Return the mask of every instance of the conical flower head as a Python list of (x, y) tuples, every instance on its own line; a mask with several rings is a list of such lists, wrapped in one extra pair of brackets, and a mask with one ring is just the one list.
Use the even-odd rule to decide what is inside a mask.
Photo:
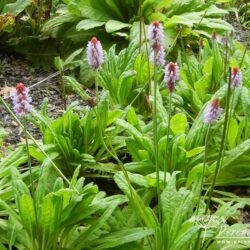
[(209, 124), (217, 120), (220, 116), (223, 110), (220, 107), (220, 102), (218, 98), (216, 98), (211, 101), (211, 102), (207, 107), (205, 110), (204, 115), (204, 122), (207, 124)]
[(162, 46), (163, 41), (164, 37), (162, 24), (157, 21), (153, 21), (155, 22), (151, 23), (148, 29), (148, 38), (152, 49), (155, 50), (159, 50), (159, 47)]
[(169, 91), (172, 92), (174, 91), (176, 83), (179, 79), (179, 68), (177, 64), (178, 63), (171, 62), (167, 64), (165, 68), (165, 72), (164, 81), (165, 81), (167, 85), (166, 85)]
[(93, 69), (99, 69), (102, 64), (104, 60), (103, 57), (103, 53), (102, 46), (99, 40), (98, 41), (96, 37), (94, 37), (88, 42), (87, 49), (87, 57), (89, 66)]
[(16, 87), (12, 100), (13, 100), (14, 110), (16, 114), (16, 115), (21, 116), (26, 114), (31, 111), (32, 107), (30, 104), (32, 100), (30, 96), (29, 95), (29, 89), (25, 87), (26, 86), (22, 83), (18, 83), (16, 86)]
[(231, 69), (231, 89), (233, 89), (241, 85), (242, 83), (242, 73), (240, 69), (236, 67), (235, 67)]
[(150, 61), (154, 63), (154, 54), (156, 54), (156, 65), (161, 66), (163, 66), (165, 63), (165, 58), (164, 60), (165, 55), (165, 51), (162, 44), (163, 42), (164, 37), (162, 24), (157, 21), (153, 21), (155, 22), (151, 23), (148, 29), (148, 38), (150, 45)]

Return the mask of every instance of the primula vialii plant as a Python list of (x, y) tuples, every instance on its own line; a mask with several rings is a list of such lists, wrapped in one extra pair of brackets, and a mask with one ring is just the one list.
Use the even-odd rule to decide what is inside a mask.
[(206, 125), (208, 125), (207, 131), (205, 139), (205, 149), (203, 162), (203, 166), (201, 183), (199, 197), (196, 210), (197, 215), (199, 212), (200, 203), (201, 199), (203, 186), (204, 182), (204, 179), (207, 156), (207, 148), (208, 144), (209, 136), (211, 125), (217, 121), (220, 117), (223, 110), (220, 106), (220, 103), (219, 98), (214, 98), (208, 105), (205, 110), (204, 113), (203, 120)]
[[(175, 89), (176, 84), (179, 79), (179, 68), (177, 64), (178, 63), (170, 62), (165, 67), (165, 71), (164, 80), (166, 84), (166, 87), (169, 91), (169, 105), (168, 118), (167, 137), (167, 143), (165, 156), (164, 173), (164, 187), (166, 183), (166, 173), (167, 169), (171, 172), (172, 172), (172, 168), (171, 157), (168, 157), (167, 154), (169, 150), (169, 146), (170, 126), (171, 115), (172, 105), (172, 93)], [(167, 167), (168, 164), (168, 169)]]
[[(154, 65), (154, 74), (153, 72), (154, 77), (153, 100), (153, 134), (155, 162), (156, 179), (157, 185), (156, 185), (158, 201), (159, 203), (159, 211), (161, 211), (160, 180), (158, 157), (158, 142), (157, 119), (157, 94), (158, 90), (157, 77), (157, 66), (161, 67), (164, 66), (165, 62), (165, 51), (163, 47), (163, 41), (164, 37), (162, 23), (161, 25), (158, 21), (154, 21), (149, 25), (148, 32), (148, 38), (150, 46), (150, 60)], [(161, 224), (161, 212), (159, 212), (159, 221)]]

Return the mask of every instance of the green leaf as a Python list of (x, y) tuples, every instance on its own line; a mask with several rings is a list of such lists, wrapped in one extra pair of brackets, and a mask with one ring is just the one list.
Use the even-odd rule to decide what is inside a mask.
[(133, 91), (132, 86), (133, 88), (133, 83), (136, 75), (136, 71), (132, 70), (130, 70), (123, 72), (120, 76), (118, 82), (118, 94), (120, 102), (120, 104), (126, 104), (127, 101), (129, 96), (130, 96), (132, 91)]
[(98, 21), (90, 19), (86, 19), (81, 21), (76, 25), (76, 29), (77, 31), (82, 30), (87, 30), (102, 26), (103, 24), (104, 26), (105, 22)]
[(194, 83), (194, 87), (195, 89), (197, 94), (202, 101), (206, 101), (206, 96), (208, 92), (211, 82), (212, 76), (212, 75), (213, 74), (204, 74), (199, 80)]
[(149, 229), (141, 228), (122, 229), (117, 232), (111, 233), (110, 235), (104, 236), (96, 240), (95, 239), (94, 245), (96, 245), (97, 246), (93, 249), (99, 250), (104, 249), (110, 249), (117, 246), (121, 246), (125, 244), (126, 243), (132, 242), (143, 239), (144, 238), (153, 234), (155, 230)]
[[(176, 173), (172, 174), (174, 175), (168, 177), (166, 187), (162, 193), (161, 196), (163, 206), (162, 207), (163, 212), (164, 230), (164, 238), (165, 244), (167, 244), (169, 249), (182, 249), (182, 246), (179, 246), (185, 244), (194, 232), (193, 231), (192, 226), (189, 233), (190, 227), (188, 227), (183, 230), (183, 226), (191, 216), (193, 212), (192, 210), (193, 208), (192, 204), (193, 196), (192, 192), (184, 188), (180, 188), (177, 192), (176, 185)], [(178, 244), (177, 243), (176, 238), (183, 239)], [(174, 248), (176, 243), (178, 245), (178, 248)]]
[[(247, 140), (246, 140), (242, 143), (226, 153), (226, 155), (224, 158), (223, 163), (218, 176), (217, 183), (218, 184), (225, 184), (230, 185), (231, 181), (233, 185), (237, 185), (237, 182), (242, 184), (243, 185), (249, 185), (249, 174), (250, 168), (249, 163), (250, 159), (249, 155), (250, 151), (250, 139), (249, 139)], [(210, 178), (212, 178), (216, 163), (214, 163), (211, 167), (211, 173)]]
[(77, 180), (77, 178), (81, 169), (81, 165), (79, 165), (75, 170), (73, 176), (71, 180), (70, 187), (71, 188), (73, 189), (75, 187)]
[(186, 133), (185, 132), (187, 125), (187, 120), (186, 116), (182, 113), (177, 113), (179, 114), (175, 114), (171, 119), (170, 123), (170, 127), (173, 132), (175, 135), (180, 134)]
[(229, 147), (230, 149), (234, 148), (236, 144), (236, 140), (238, 133), (238, 129), (239, 129), (237, 120), (233, 118), (232, 117), (229, 121), (228, 133), (227, 136)]
[(58, 56), (59, 57), (55, 57), (54, 60), (54, 64), (57, 70), (58, 69), (61, 73), (63, 70), (63, 63), (60, 57)]
[(186, 183), (186, 187), (190, 187), (195, 181), (196, 179), (200, 179), (203, 171), (203, 167), (202, 164), (199, 164), (197, 165), (191, 169), (188, 173), (188, 175)]
[(109, 8), (110, 13), (113, 13), (117, 15), (117, 19), (118, 18), (122, 20), (123, 20), (123, 13), (120, 7), (117, 3), (116, 1), (110, 0), (105, 0), (105, 2), (107, 5), (108, 6), (104, 9), (108, 9)]
[(97, 4), (97, 6), (99, 2), (99, 6), (98, 7), (94, 6), (96, 4), (92, 1), (78, 1), (75, 3), (78, 9), (79, 8), (82, 16), (93, 20), (104, 22), (109, 20), (113, 18), (105, 11), (105, 9), (100, 8), (101, 6), (99, 1)]
[(131, 106), (130, 106), (128, 111), (126, 115), (126, 118), (129, 123), (137, 128), (138, 128), (139, 124), (139, 120), (136, 114), (135, 109)]
[(83, 90), (80, 85), (77, 81), (77, 80), (72, 77), (68, 76), (64, 76), (63, 80), (64, 78), (66, 82), (78, 95), (79, 93), (79, 95), (82, 99), (86, 101), (89, 97), (88, 96)]
[(227, 31), (232, 31), (233, 29), (233, 28), (230, 24), (223, 20), (218, 18), (217, 19), (215, 18), (204, 18), (201, 23), (200, 26), (205, 26), (209, 28), (214, 29), (214, 30), (219, 29)]
[(6, 157), (1, 159), (0, 166), (0, 168), (4, 169), (5, 168), (10, 167), (8, 166), (16, 167), (26, 162), (27, 162), (27, 157), (24, 153), (24, 150), (26, 150), (22, 147), (20, 147), (15, 150), (15, 151), (11, 153), (7, 156)]
[(210, 57), (205, 61), (202, 71), (203, 74), (212, 74), (213, 64), (214, 59), (212, 56)]
[(32, 200), (31, 196), (27, 194), (22, 194), (24, 195), (19, 195), (17, 199), (18, 203), (18, 207), (20, 216), (22, 220), (24, 226), (28, 233), (31, 238), (35, 235), (36, 219), (36, 217), (33, 200)]
[(121, 119), (117, 119), (116, 124), (119, 126), (123, 127), (129, 134), (134, 136), (135, 137), (142, 137), (143, 135), (144, 134), (140, 133), (141, 132), (137, 130), (134, 126), (127, 122)]
[(6, 4), (3, 10), (3, 14), (4, 13), (8, 12), (16, 16), (26, 9), (29, 5), (31, 5), (33, 1), (31, 0), (17, 0), (16, 2), (12, 3)]
[(83, 49), (82, 47), (81, 49), (79, 49), (75, 51), (67, 57), (65, 61), (63, 62), (63, 66), (69, 66), (69, 64), (70, 64), (75, 60), (75, 56), (76, 57), (82, 53)]
[[(112, 214), (117, 206), (118, 206), (118, 203), (114, 202), (112, 204), (108, 206), (104, 213), (86, 230), (77, 238), (78, 239), (74, 242), (76, 245), (75, 249), (80, 249), (80, 248), (83, 244), (83, 242), (88, 242), (89, 238), (91, 238), (92, 235), (101, 228)], [(95, 245), (96, 241), (96, 239), (94, 242)]]
[(248, 91), (249, 92), (247, 88), (244, 85), (241, 90), (241, 98), (242, 106), (245, 116), (249, 117), (250, 115), (250, 110), (249, 112), (250, 106), (250, 99), (249, 95)]
[(204, 151), (205, 148), (203, 147), (197, 147), (195, 148), (190, 150), (186, 152), (186, 157), (189, 158), (190, 158), (199, 154)]
[(113, 20), (109, 20), (107, 23), (106, 21), (105, 28), (108, 33), (110, 33), (120, 30), (124, 28), (128, 28), (132, 26), (131, 25), (127, 23), (124, 23), (119, 21)]

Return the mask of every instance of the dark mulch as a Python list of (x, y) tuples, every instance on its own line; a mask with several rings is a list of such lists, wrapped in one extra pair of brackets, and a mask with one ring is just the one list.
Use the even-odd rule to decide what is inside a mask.
[[(0, 88), (9, 87), (15, 87), (18, 82), (22, 82), (30, 88), (30, 95), (32, 98), (32, 104), (35, 110), (40, 110), (41, 104), (46, 96), (49, 100), (47, 112), (53, 117), (57, 116), (63, 112), (63, 101), (62, 101), (60, 88), (58, 76), (53, 76), (57, 73), (45, 71), (41, 69), (36, 69), (29, 65), (28, 62), (22, 59), (12, 55), (0, 54)], [(10, 143), (14, 143), (19, 142), (22, 136), (21, 134), (22, 132), (17, 124), (8, 112), (3, 108), (2, 104), (0, 104), (1, 111), (0, 114), (0, 120), (4, 128), (9, 132), (9, 136), (5, 140)], [(38, 131), (32, 126), (30, 126), (31, 133), (36, 137), (38, 137)], [(12, 109), (12, 101), (11, 97), (6, 96), (5, 100), (9, 105)]]

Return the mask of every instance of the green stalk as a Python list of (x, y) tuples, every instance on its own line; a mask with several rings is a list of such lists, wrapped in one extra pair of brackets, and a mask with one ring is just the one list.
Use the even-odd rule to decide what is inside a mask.
[(233, 106), (235, 94), (235, 91), (233, 91), (232, 96), (230, 108), (231, 107), (230, 109), (229, 116), (228, 120), (229, 118), (227, 129), (227, 135), (229, 130), (230, 124), (230, 122), (234, 112), (233, 110)]
[[(150, 65), (149, 54), (149, 50), (148, 43), (146, 42), (145, 44), (146, 50), (147, 66), (148, 82), (149, 80), (148, 87), (148, 97), (151, 93), (151, 76)], [(142, 16), (143, 32), (145, 40), (146, 41), (147, 41), (147, 39), (146, 32), (146, 28), (145, 23), (143, 18)]]
[(172, 93), (170, 90), (169, 95), (169, 108), (168, 117), (167, 134), (167, 143), (165, 151), (165, 157), (164, 162), (165, 160), (164, 169), (164, 189), (166, 185), (166, 177), (167, 167), (167, 163), (170, 162), (169, 167), (170, 172), (172, 172), (171, 161), (171, 155), (169, 155), (170, 161), (167, 160), (168, 153), (170, 140), (169, 141), (170, 131), (170, 122), (171, 118), (172, 102)]
[[(98, 89), (97, 76), (97, 70), (94, 70), (94, 74), (95, 84), (95, 88), (96, 102), (96, 106), (97, 104), (96, 108), (98, 109), (99, 95)], [(98, 115), (98, 112), (97, 113)]]
[(201, 18), (196, 28), (197, 29), (198, 29), (201, 23), (205, 17), (208, 10), (208, 8), (207, 8)]
[(228, 37), (226, 37), (226, 43), (225, 47), (226, 45), (225, 51), (224, 66), (224, 80), (226, 81), (227, 72), (226, 72), (228, 60), (228, 40), (227, 42)]
[(23, 120), (24, 122), (23, 129), (25, 136), (25, 141), (26, 151), (28, 159), (28, 166), (30, 174), (30, 178), (31, 188), (32, 197), (34, 198), (34, 191), (35, 193), (34, 188), (33, 177), (31, 163), (31, 159), (29, 149), (28, 137), (27, 130), (27, 121), (25, 116)]
[(178, 38), (179, 38), (180, 35), (182, 30), (180, 29), (179, 29), (177, 34), (176, 37), (175, 37), (173, 42), (171, 46), (168, 50), (166, 54), (167, 57), (172, 50), (176, 43)]
[(220, 169), (223, 156), (223, 154), (225, 146), (225, 140), (227, 136), (227, 129), (228, 121), (229, 109), (230, 95), (231, 77), (231, 68), (229, 68), (229, 78), (227, 92), (226, 100), (225, 115), (224, 125), (223, 130), (221, 143), (218, 157), (215, 170), (214, 177), (212, 181), (211, 187), (209, 192), (209, 196), (207, 202), (206, 208), (205, 210), (205, 214), (207, 213), (209, 208), (213, 192), (218, 174)]
[(64, 78), (64, 73), (63, 69), (61, 70), (60, 71), (60, 80), (62, 91), (63, 101), (63, 105), (65, 111), (67, 107), (66, 96), (66, 92)]
[[(27, 131), (26, 130), (27, 135), (35, 144), (44, 155), (50, 162), (54, 168), (58, 173), (66, 182), (69, 186), (71, 184), (70, 182), (61, 171), (55, 164), (52, 160), (47, 154), (41, 147), (31, 134)], [(11, 110), (7, 104), (0, 95), (0, 100), (6, 109), (11, 115), (20, 127), (24, 130), (24, 126), (23, 125), (13, 112)], [(76, 191), (78, 192), (77, 189)]]
[[(208, 145), (208, 141), (211, 125), (212, 124), (209, 124), (206, 135), (205, 140), (205, 147), (203, 163), (202, 173), (201, 184), (199, 194), (198, 203), (197, 201), (197, 206), (195, 214), (197, 216), (199, 211), (200, 201), (201, 203), (202, 191), (204, 183), (204, 179), (206, 163), (207, 151)], [(199, 229), (198, 234), (197, 241), (196, 239), (195, 248), (193, 249), (200, 250), (201, 240), (200, 236), (201, 236), (202, 229)]]
[(199, 208), (201, 200), (203, 186), (204, 184), (204, 179), (206, 164), (207, 152), (208, 144), (208, 140), (211, 127), (211, 124), (209, 124), (206, 135), (205, 139), (205, 143), (204, 148), (205, 146), (204, 153), (204, 157), (203, 161), (202, 174), (200, 190), (199, 194), (198, 203), (197, 201), (196, 215), (198, 215)]
[(138, 12), (140, 22), (139, 35), (139, 53), (141, 52), (142, 40), (142, 23), (143, 21), (142, 16), (141, 1), (142, 0), (139, 0), (139, 14)]
[(157, 73), (156, 56), (156, 52), (154, 52), (154, 94), (153, 98), (154, 102), (153, 109), (153, 132), (154, 142), (155, 160), (156, 178), (156, 185), (157, 193), (159, 208), (159, 222), (161, 226), (161, 207), (160, 188), (159, 166), (158, 159), (158, 140), (157, 121), (157, 80)]
[(247, 50), (247, 47), (249, 43), (250, 37), (250, 35), (248, 35), (246, 46), (243, 54), (241, 62), (239, 68), (241, 69), (242, 66), (244, 61)]

